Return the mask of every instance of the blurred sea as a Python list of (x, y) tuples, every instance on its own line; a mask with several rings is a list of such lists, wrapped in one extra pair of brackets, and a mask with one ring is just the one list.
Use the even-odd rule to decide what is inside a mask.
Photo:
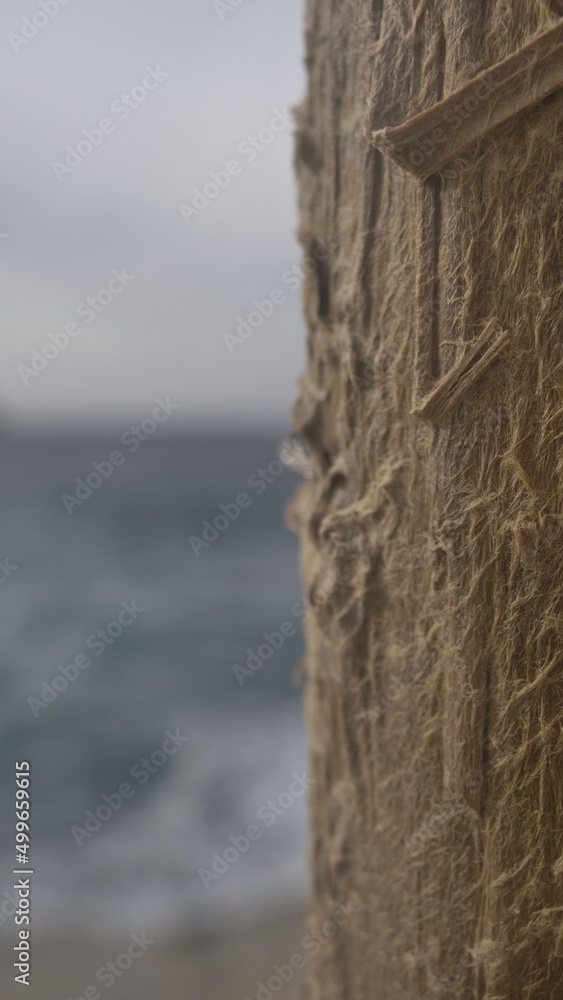
[[(286, 469), (260, 495), (248, 487), (248, 478), (278, 457), (277, 439), (153, 438), (129, 455), (119, 444), (120, 431), (105, 438), (7, 437), (0, 441), (0, 464), (5, 476), (0, 488), (0, 558), (19, 568), (0, 585), (1, 626), (0, 725), (2, 801), (8, 804), (0, 816), (3, 849), (0, 897), (11, 888), (14, 857), (13, 761), (31, 760), (33, 783), (33, 925), (36, 933), (59, 924), (122, 929), (201, 928), (302, 902), (304, 889), (306, 805), (301, 797), (268, 828), (261, 822), (262, 837), (207, 889), (197, 873), (254, 822), (261, 805), (287, 791), (294, 773), (306, 767), (300, 692), (291, 677), (302, 655), (301, 621), (291, 611), (301, 597), (296, 539), (282, 525), (282, 509), (298, 481)], [(28, 703), (80, 653), (87, 652), (86, 638), (115, 619), (121, 603), (133, 601), (146, 610), (98, 657), (36, 718)], [(116, 447), (126, 454), (126, 462), (70, 516), (60, 498)], [(196, 559), (188, 540), (243, 490), (253, 503)], [(135, 788), (134, 796), (79, 848), (71, 831), (126, 781)], [(232, 670), (287, 620), (297, 630), (242, 687)], [(161, 748), (167, 730), (178, 730), (190, 740), (142, 785), (129, 774), (135, 763)]]

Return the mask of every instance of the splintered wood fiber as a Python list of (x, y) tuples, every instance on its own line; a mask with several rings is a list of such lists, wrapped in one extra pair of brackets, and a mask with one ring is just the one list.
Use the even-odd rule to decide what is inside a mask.
[[(306, 1000), (563, 1000), (563, 57), (560, 4), (534, 0), (308, 0), (306, 16), (308, 95), (296, 114), (296, 151), (303, 253), (319, 263), (309, 269), (304, 302), (308, 331), (308, 359), (293, 420), (309, 449), (312, 470), (292, 504), (290, 519), (301, 535), (303, 575), (312, 610), (308, 623), (307, 694), (312, 784), (310, 926), (328, 927), (338, 905), (353, 905), (353, 918), (328, 933), (307, 966)], [(423, 114), (445, 101), (441, 136), (430, 131), (440, 117)], [(486, 82), (477, 92), (463, 88), (481, 74)]]

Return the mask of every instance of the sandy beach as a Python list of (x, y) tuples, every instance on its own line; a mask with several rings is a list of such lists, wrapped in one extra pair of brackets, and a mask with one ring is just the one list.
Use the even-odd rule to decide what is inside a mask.
[[(96, 1000), (107, 995), (116, 1000), (256, 1000), (260, 982), (264, 983), (275, 974), (274, 966), (287, 966), (292, 956), (303, 952), (300, 942), (305, 932), (303, 914), (293, 912), (247, 925), (185, 938), (181, 936), (161, 940), (138, 932), (136, 943), (126, 934), (113, 938), (91, 937), (73, 932), (34, 936), (32, 985), (30, 989), (14, 983), (12, 942), (4, 941), (1, 948), (0, 995), (6, 1000), (27, 996), (38, 1000)], [(277, 994), (285, 1000), (297, 1000), (301, 974), (296, 972)], [(129, 946), (135, 956), (130, 967), (119, 976), (113, 974), (108, 964), (119, 971), (115, 963), (118, 956), (126, 954)], [(260, 994), (260, 1000), (268, 1000), (268, 991)], [(102, 978), (95, 978), (101, 967), (105, 970)], [(129, 965), (129, 959), (121, 959), (121, 965)]]

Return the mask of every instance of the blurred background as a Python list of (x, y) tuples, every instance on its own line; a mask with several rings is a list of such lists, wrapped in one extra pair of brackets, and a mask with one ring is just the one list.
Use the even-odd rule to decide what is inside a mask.
[[(276, 969), (304, 950), (307, 763), (302, 714), (303, 597), (298, 574), (297, 542), (283, 526), (283, 509), (299, 481), (278, 459), (305, 354), (290, 110), (304, 96), (302, 0), (159, 0), (66, 0), (5, 0), (0, 14), (3, 152), (0, 228), (3, 358), (0, 374), (0, 549), (2, 768), (0, 931), (2, 997), (18, 996), (23, 987), (14, 985), (14, 761), (29, 760), (32, 768), (32, 987), (28, 995), (46, 1000), (94, 1000), (110, 989), (115, 999), (268, 998), (278, 985)], [(297, 994), (298, 972), (281, 985), (287, 1000)]]

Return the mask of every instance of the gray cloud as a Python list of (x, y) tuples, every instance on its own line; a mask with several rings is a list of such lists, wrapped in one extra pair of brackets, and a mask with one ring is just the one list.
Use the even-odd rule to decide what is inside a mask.
[[(0, 43), (4, 49), (0, 78), (7, 105), (3, 112), (3, 205), (0, 228), (9, 237), (1, 242), (4, 362), (0, 376), (1, 408), (13, 421), (33, 425), (113, 422), (140, 414), (157, 393), (168, 393), (182, 404), (183, 418), (191, 428), (206, 423), (280, 422), (288, 415), (304, 350), (299, 295), (291, 295), (236, 357), (225, 351), (223, 335), (279, 282), (284, 270), (298, 261), (291, 127), (284, 130), (187, 226), (177, 207), (235, 157), (241, 141), (267, 124), (275, 108), (283, 109), (300, 100), (304, 84), (301, 62), (301, 0), (245, 0), (220, 22), (211, 0), (161, 0), (158, 5), (147, 0), (71, 0), (16, 53), (7, 33), (20, 31), (23, 18), (40, 10), (39, 0), (6, 0), (0, 20)], [(74, 316), (77, 304), (106, 285), (113, 268), (126, 268), (137, 280), (27, 386), (16, 369)], [(71, 173), (58, 180), (52, 166), (106, 117), (116, 126)], [(110, 106), (146, 78), (146, 67), (159, 67), (170, 74), (123, 122)]]

